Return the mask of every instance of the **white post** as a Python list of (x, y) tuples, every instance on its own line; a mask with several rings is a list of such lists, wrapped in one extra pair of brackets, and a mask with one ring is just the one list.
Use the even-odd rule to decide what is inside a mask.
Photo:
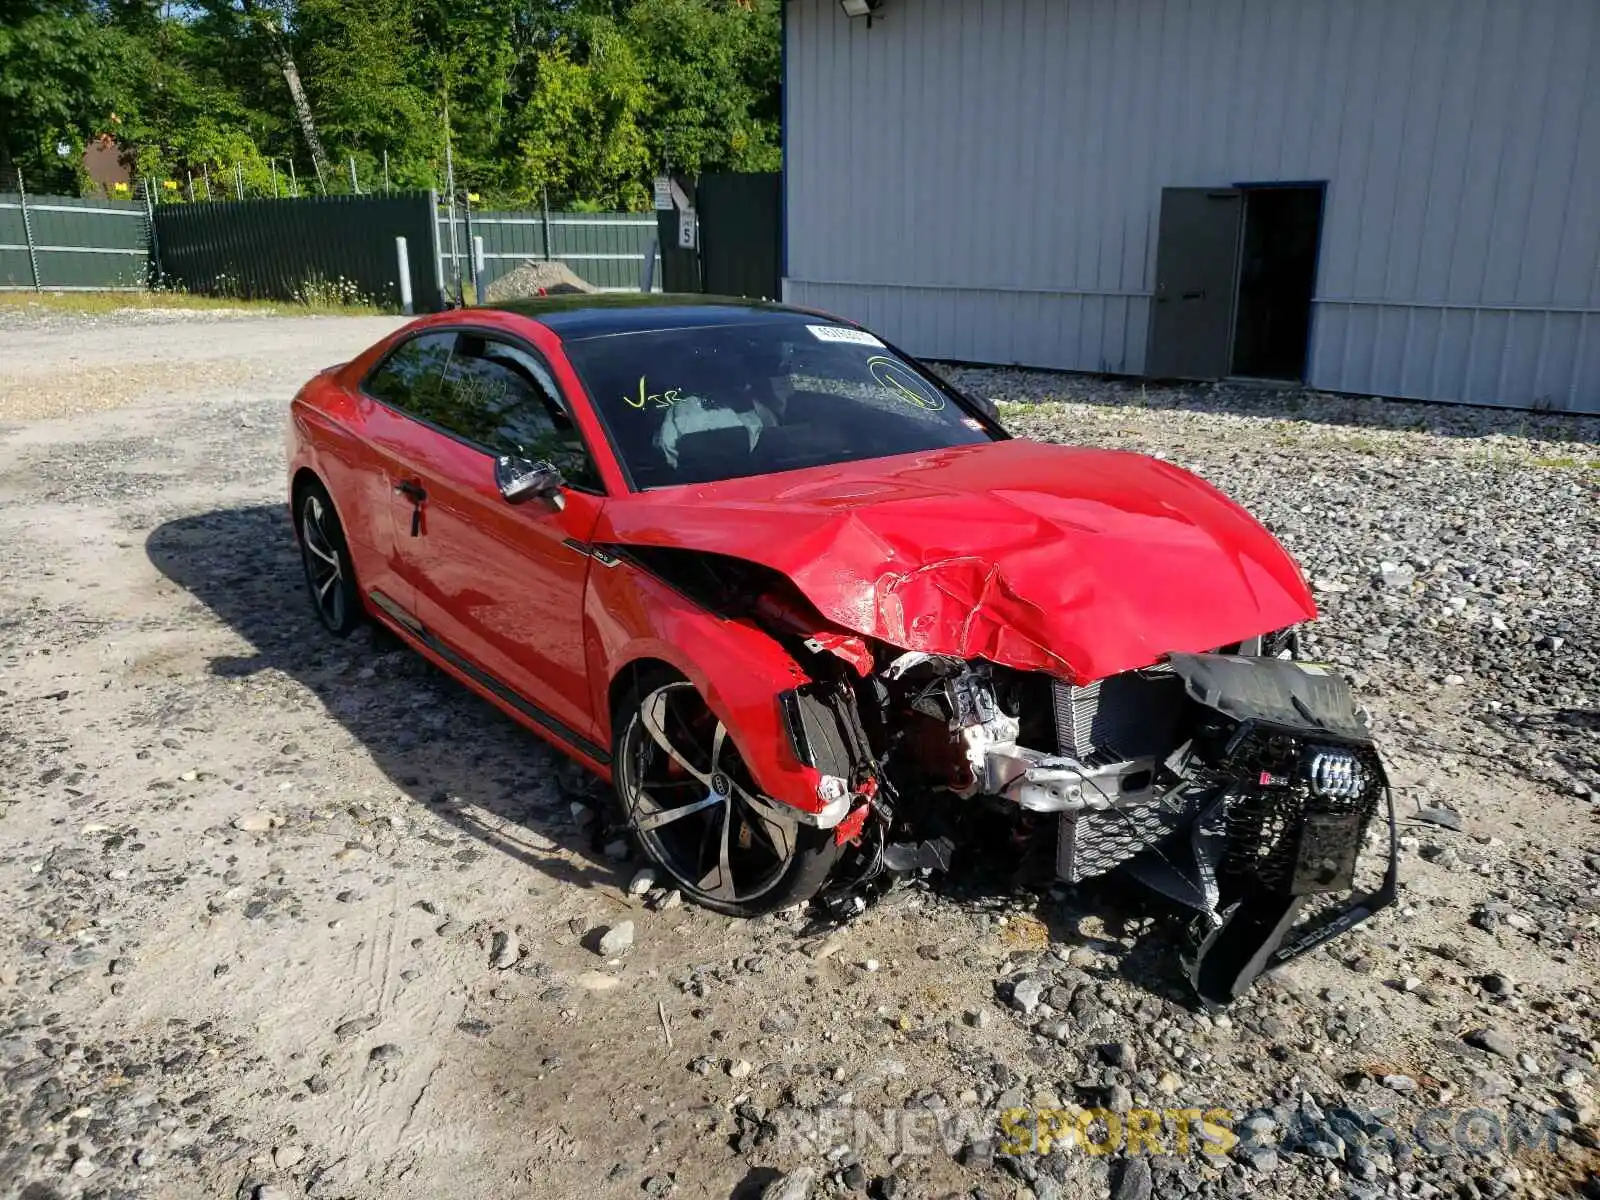
[(658, 252), (658, 236), (652, 236), (644, 256), (641, 268), (640, 291), (646, 293), (653, 292), (655, 283), (655, 269)]
[(413, 297), (411, 283), (407, 239), (403, 236), (397, 236), (395, 240), (396, 245), (397, 265), (401, 306), (404, 315), (413, 315)]
[(485, 261), (484, 240), (481, 235), (474, 235), (472, 249), (475, 281), (485, 273)]

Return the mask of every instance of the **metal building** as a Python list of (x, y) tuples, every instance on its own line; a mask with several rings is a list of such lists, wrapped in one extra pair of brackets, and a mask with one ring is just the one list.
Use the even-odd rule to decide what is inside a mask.
[(947, 359), (1170, 377), (1299, 379), (1330, 391), (1600, 413), (1600, 0), (787, 0), (785, 18), (785, 297), (867, 321), (913, 353)]

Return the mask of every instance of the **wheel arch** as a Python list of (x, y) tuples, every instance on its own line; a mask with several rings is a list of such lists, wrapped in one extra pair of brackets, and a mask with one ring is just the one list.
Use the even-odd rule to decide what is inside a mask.
[(303, 510), (308, 507), (307, 498), (314, 495), (320, 498), (318, 522), (322, 525), (324, 508), (334, 521), (333, 538), (324, 527), (323, 536), (328, 542), (328, 549), (339, 557), (338, 571), (345, 610), (351, 614), (349, 622), (342, 618), (336, 623), (343, 628), (336, 628), (326, 614), (322, 615), (323, 624), (336, 636), (345, 637), (369, 614), (360, 586), (356, 564), (341, 514), (326, 483), (313, 468), (303, 465), (293, 469), (290, 484), (289, 511), (293, 541), (300, 549), (308, 587), (312, 587), (309, 547), (313, 547), (305, 533)]
[(344, 512), (327, 480), (313, 465), (300, 465), (292, 472), (290, 492), (290, 514), (293, 533), (297, 543), (301, 535), (301, 505), (307, 491), (314, 486), (319, 489), (344, 532), (350, 551), (352, 572), (356, 572), (355, 549), (349, 542), (350, 535)]
[(693, 682), (678, 666), (662, 658), (642, 655), (622, 663), (615, 672), (608, 685), (606, 710), (611, 723), (610, 727), (613, 732), (618, 728), (619, 709), (624, 700), (637, 697), (647, 680), (683, 679)]
[[(828, 829), (806, 819), (791, 806), (771, 804), (731, 727), (707, 702), (697, 686), (661, 660), (638, 659), (628, 677), (639, 682), (649, 699), (672, 693), (659, 710), (647, 704), (624, 716), (612, 781), (622, 817), (641, 850), (686, 895), (712, 910), (747, 916), (807, 901), (822, 887), (840, 857), (841, 845)], [(664, 805), (648, 774), (652, 761), (659, 765), (667, 755), (678, 765), (667, 777), (693, 789), (688, 803)], [(731, 840), (736, 824), (746, 830), (767, 830), (759, 840), (750, 832)], [(703, 813), (692, 826), (672, 825), (678, 819)], [(740, 779), (741, 769), (748, 770), (754, 781)], [(676, 709), (676, 722), (665, 714)]]
[[(297, 538), (300, 531), (300, 504), (308, 488), (313, 485), (319, 486), (332, 504), (333, 499), (326, 482), (315, 469), (307, 465), (301, 465), (291, 474), (290, 503), (291, 515)], [(335, 503), (335, 512), (339, 511)]]
[[(799, 761), (789, 744), (780, 715), (779, 695), (807, 678), (773, 641), (767, 654), (754, 653), (752, 645), (726, 645), (714, 637), (702, 643), (690, 637), (672, 641), (653, 638), (640, 639), (612, 662), (604, 693), (608, 737), (614, 742), (621, 729), (619, 706), (646, 680), (682, 679), (694, 686), (735, 740), (741, 755), (764, 793), (805, 813), (815, 813), (822, 806), (816, 792), (821, 773)], [(695, 653), (685, 648), (685, 642), (693, 643)]]

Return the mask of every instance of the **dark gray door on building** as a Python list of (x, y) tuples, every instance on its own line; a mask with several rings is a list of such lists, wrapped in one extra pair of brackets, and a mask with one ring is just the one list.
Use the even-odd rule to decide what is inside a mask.
[(698, 180), (703, 288), (709, 294), (777, 300), (781, 295), (781, 174), (775, 173), (708, 173)]
[(1165, 188), (1162, 195), (1157, 251), (1156, 284), (1152, 301), (1145, 374), (1156, 378), (1221, 379), (1230, 373), (1243, 203), (1242, 192), (1233, 188)]

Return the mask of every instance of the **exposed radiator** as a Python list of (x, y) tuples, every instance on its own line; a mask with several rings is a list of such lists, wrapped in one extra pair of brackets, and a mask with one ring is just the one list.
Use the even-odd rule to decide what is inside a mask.
[(1176, 745), (1185, 700), (1183, 683), (1175, 674), (1158, 668), (1140, 672), (1127, 672), (1082, 686), (1054, 682), (1054, 703), (1058, 751), (1087, 764), (1099, 764), (1146, 756), (1165, 757)]
[[(1059, 752), (1086, 764), (1098, 765), (1146, 757), (1163, 760), (1178, 743), (1186, 700), (1183, 682), (1173, 673), (1157, 668), (1141, 672), (1127, 672), (1080, 687), (1056, 681), (1053, 695)], [(1150, 801), (1103, 811), (1062, 814), (1058, 836), (1057, 871), (1060, 878), (1072, 883), (1107, 872), (1182, 826), (1193, 816), (1185, 802)]]

